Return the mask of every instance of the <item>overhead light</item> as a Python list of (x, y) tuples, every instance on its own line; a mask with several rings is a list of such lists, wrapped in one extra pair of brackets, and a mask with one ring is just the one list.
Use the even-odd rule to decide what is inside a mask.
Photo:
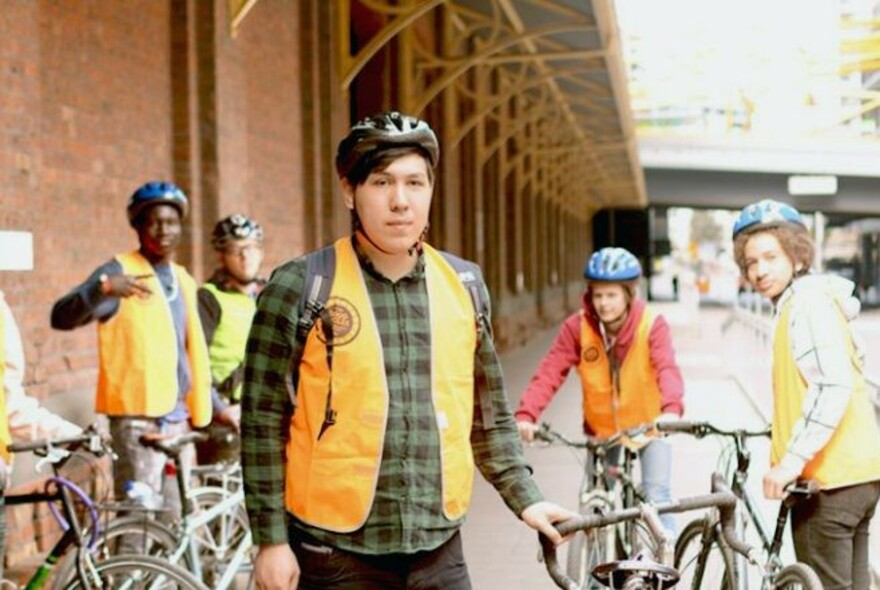
[(797, 175), (793, 176), (789, 176), (787, 184), (789, 196), (806, 196), (833, 195), (837, 194), (838, 188), (837, 177), (832, 175)]

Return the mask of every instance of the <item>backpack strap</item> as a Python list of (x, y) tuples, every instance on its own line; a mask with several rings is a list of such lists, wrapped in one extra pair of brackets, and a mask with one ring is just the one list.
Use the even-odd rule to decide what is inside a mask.
[[(332, 285), (336, 261), (334, 244), (306, 255), (306, 272), (302, 294), (298, 302), (299, 319), (297, 323), (294, 343), (288, 365), (287, 378), (288, 392), (292, 401), (295, 401), (298, 379), (298, 370), (308, 336), (317, 321), (324, 311)], [(323, 318), (323, 329), (326, 342), (332, 343), (332, 324), (328, 318)], [(328, 345), (328, 361), (332, 362), (332, 345)]]
[[(474, 309), (478, 346), (484, 334), (488, 335), (491, 343), (493, 336), (491, 325), (491, 312), (489, 300), (485, 295), (487, 291), (480, 268), (477, 264), (460, 258), (447, 252), (439, 251), (443, 257), (457, 273), (463, 285), (470, 295)], [(497, 418), (490, 394), (491, 387), (483, 387), (479, 400), (484, 428), (489, 429), (495, 426)], [(481, 355), (477, 355), (478, 361)]]
[(484, 331), (492, 337), (490, 304), (484, 295), (486, 291), (485, 285), (480, 268), (477, 264), (460, 258), (447, 252), (439, 251), (443, 257), (457, 273), (463, 285), (469, 292), (475, 312), (478, 332), (478, 337)]

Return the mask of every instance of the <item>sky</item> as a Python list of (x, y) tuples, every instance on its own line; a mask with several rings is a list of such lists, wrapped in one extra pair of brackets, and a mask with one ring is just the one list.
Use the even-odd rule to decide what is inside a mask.
[(839, 47), (845, 33), (839, 24), (842, 8), (864, 15), (878, 0), (661, 0), (615, 0), (626, 62), (630, 71), (629, 89), (637, 122), (650, 115), (656, 121), (685, 123), (694, 130), (707, 133), (748, 133), (754, 135), (863, 134), (862, 123), (842, 128), (838, 121), (854, 108), (852, 101), (842, 100), (843, 93), (861, 88), (861, 76), (841, 77), (838, 70), (843, 57)]

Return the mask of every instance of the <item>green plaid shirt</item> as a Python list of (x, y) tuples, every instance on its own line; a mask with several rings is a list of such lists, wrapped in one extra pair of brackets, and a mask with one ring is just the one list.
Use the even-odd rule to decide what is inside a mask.
[[(442, 513), (439, 437), (432, 399), (428, 298), (422, 257), (411, 273), (394, 284), (376, 271), (354, 241), (382, 341), (390, 404), (382, 459), (374, 503), (364, 527), (344, 535), (308, 526), (287, 514), (284, 502), (285, 474), (285, 447), (293, 407), (284, 384), (298, 319), (298, 302), (303, 288), (306, 265), (304, 257), (277, 268), (259, 299), (247, 349), (242, 412), (242, 453), (247, 507), (255, 544), (286, 543), (288, 522), (330, 546), (365, 554), (406, 553), (434, 549), (449, 539), (462, 524), (463, 519), (449, 521)], [(471, 439), (476, 465), (516, 515), (541, 498), (523, 456), (515, 423), (509, 409), (500, 366), (490, 334), (483, 334), (475, 355), (474, 419)], [(481, 393), (488, 388), (496, 415), (494, 428), (484, 428), (479, 401)], [(346, 428), (339, 422), (332, 428)]]

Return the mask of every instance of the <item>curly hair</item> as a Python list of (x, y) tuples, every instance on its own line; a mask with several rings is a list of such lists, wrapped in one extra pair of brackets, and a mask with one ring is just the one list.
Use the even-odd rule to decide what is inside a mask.
[(806, 274), (812, 266), (815, 256), (815, 248), (813, 240), (808, 230), (801, 225), (789, 223), (760, 225), (745, 230), (734, 238), (734, 259), (743, 277), (748, 279), (745, 252), (746, 244), (751, 237), (759, 233), (768, 233), (776, 237), (783, 251), (792, 262), (795, 268), (802, 266), (800, 270), (795, 272), (795, 276)]

